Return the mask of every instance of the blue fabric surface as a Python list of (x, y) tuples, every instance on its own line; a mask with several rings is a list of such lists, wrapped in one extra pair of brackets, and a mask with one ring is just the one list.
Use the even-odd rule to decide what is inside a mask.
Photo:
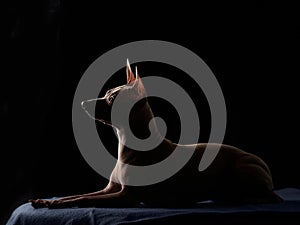
[(209, 202), (203, 202), (192, 208), (149, 208), (145, 207), (135, 208), (79, 208), (51, 209), (45, 208), (35, 209), (28, 203), (22, 205), (15, 210), (8, 221), (7, 225), (25, 225), (29, 224), (34, 225), (70, 225), (85, 224), (89, 225), (104, 224), (181, 224), (185, 223), (190, 224), (283, 224), (300, 224), (300, 189), (288, 188), (276, 191), (285, 201), (278, 204), (251, 204), (236, 206), (217, 205)]

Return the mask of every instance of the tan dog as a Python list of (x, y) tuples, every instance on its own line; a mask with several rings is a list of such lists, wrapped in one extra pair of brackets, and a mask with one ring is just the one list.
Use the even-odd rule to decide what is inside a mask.
[[(264, 161), (258, 157), (234, 147), (226, 145), (216, 144), (208, 144), (202, 143), (194, 145), (179, 145), (165, 139), (154, 149), (150, 151), (142, 152), (130, 149), (125, 145), (126, 141), (126, 131), (122, 128), (122, 124), (111, 124), (110, 117), (110, 110), (115, 98), (119, 93), (123, 92), (131, 98), (137, 95), (145, 95), (144, 87), (137, 73), (133, 74), (128, 62), (127, 64), (127, 84), (110, 90), (106, 94), (103, 98), (89, 100), (82, 103), (83, 108), (88, 111), (88, 104), (94, 101), (98, 101), (97, 105), (101, 114), (96, 119), (117, 129), (119, 143), (117, 164), (112, 172), (110, 181), (104, 189), (96, 192), (50, 200), (39, 199), (30, 201), (34, 207), (44, 207), (55, 208), (79, 206), (82, 207), (92, 206), (105, 207), (129, 207), (138, 205), (141, 202), (151, 205), (162, 206), (180, 206), (194, 203), (204, 200), (212, 200), (221, 202), (236, 203), (249, 203), (280, 202), (281, 198), (276, 195), (273, 191), (273, 185), (270, 170)], [(180, 171), (170, 178), (162, 182), (146, 186), (131, 186), (125, 185), (124, 179), (130, 178), (130, 174), (127, 169), (126, 164), (137, 165), (141, 166), (153, 164), (159, 162), (169, 156), (173, 152), (176, 147), (181, 151), (186, 151), (192, 148), (196, 148), (192, 157), (188, 162)], [(148, 126), (150, 121), (153, 117), (151, 109), (146, 99), (139, 103), (132, 113), (135, 119), (131, 129), (135, 132), (142, 136), (147, 136), (149, 131)], [(198, 169), (198, 165), (206, 148), (206, 146), (219, 145), (220, 149), (217, 156), (210, 166), (205, 170), (201, 172)]]

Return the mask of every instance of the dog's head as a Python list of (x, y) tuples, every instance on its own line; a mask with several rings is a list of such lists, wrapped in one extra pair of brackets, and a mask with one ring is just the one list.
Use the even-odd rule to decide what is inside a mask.
[[(81, 104), (82, 107), (90, 117), (105, 124), (110, 125), (114, 127), (119, 127), (119, 124), (112, 124), (111, 119), (111, 113), (112, 107), (117, 96), (119, 96), (119, 103), (124, 104), (130, 104), (130, 101), (136, 101), (137, 98), (141, 99), (146, 97), (146, 93), (143, 85), (139, 75), (138, 76), (137, 67), (135, 69), (135, 74), (133, 73), (130, 64), (127, 58), (126, 72), (127, 78), (127, 84), (119, 86), (115, 88), (108, 90), (105, 95), (101, 98), (92, 99), (83, 101)], [(95, 113), (92, 112), (95, 111)]]

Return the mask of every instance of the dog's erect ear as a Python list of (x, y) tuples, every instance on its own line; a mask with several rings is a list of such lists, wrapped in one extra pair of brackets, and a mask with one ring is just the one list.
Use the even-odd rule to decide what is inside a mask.
[(127, 79), (127, 84), (132, 83), (135, 79), (135, 77), (133, 73), (132, 72), (130, 64), (128, 58), (127, 61), (126, 69)]
[(135, 68), (135, 79), (140, 79), (140, 77), (138, 73), (137, 66)]
[(140, 78), (139, 74), (138, 73), (137, 67), (135, 67), (135, 76), (134, 87), (137, 89), (140, 96), (144, 96), (145, 94), (145, 89), (141, 79)]

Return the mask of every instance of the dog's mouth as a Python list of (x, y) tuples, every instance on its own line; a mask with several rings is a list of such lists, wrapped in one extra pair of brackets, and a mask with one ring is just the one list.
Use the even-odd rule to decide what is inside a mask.
[[(94, 116), (96, 115), (92, 115), (88, 109), (86, 108), (88, 108), (86, 103), (90, 103), (94, 101), (94, 98), (93, 100), (89, 100), (85, 101), (82, 102), (81, 105), (82, 108), (89, 117), (94, 120), (102, 123), (103, 124), (107, 125), (112, 126), (112, 124), (106, 120), (102, 119), (99, 119)], [(96, 103), (96, 102), (97, 101), (93, 102)]]
[(114, 126), (110, 123), (104, 120), (100, 119), (95, 119), (95, 120), (100, 122), (106, 125), (112, 126), (112, 127)]
[(89, 110), (84, 109), (84, 110), (88, 116), (92, 119), (96, 121), (98, 121), (106, 125), (112, 126), (112, 124), (111, 124), (107, 121), (102, 119), (98, 119), (91, 115), (88, 111)]

